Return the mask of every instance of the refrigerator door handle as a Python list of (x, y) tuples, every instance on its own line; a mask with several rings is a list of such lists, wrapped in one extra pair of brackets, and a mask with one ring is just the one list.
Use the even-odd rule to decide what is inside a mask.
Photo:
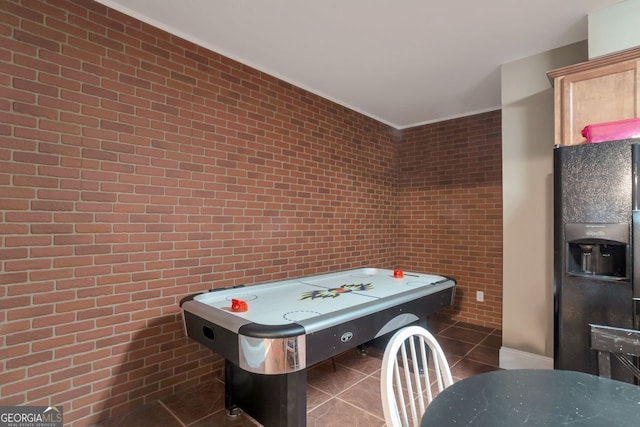
[(640, 298), (634, 298), (636, 297), (632, 298), (633, 310), (633, 329), (638, 330), (640, 330)]

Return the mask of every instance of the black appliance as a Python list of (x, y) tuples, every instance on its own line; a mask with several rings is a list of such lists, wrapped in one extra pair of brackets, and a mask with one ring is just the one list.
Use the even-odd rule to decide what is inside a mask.
[[(573, 370), (597, 374), (597, 355), (589, 347), (589, 323), (626, 328), (640, 329), (640, 197), (636, 188), (640, 158), (640, 138), (574, 146), (561, 146), (554, 149), (554, 317), (555, 335), (554, 364), (556, 369)], [(614, 363), (611, 377), (633, 383), (633, 377)], [(638, 255), (635, 274), (633, 253)]]

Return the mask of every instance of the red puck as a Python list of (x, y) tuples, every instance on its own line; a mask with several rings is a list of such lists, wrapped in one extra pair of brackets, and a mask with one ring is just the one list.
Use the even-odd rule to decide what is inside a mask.
[(244, 312), (248, 311), (248, 306), (246, 302), (242, 300), (234, 299), (232, 299), (231, 311), (236, 312)]

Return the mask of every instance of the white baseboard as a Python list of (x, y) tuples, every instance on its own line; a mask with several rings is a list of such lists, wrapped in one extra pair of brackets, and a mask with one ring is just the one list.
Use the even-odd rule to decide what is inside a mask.
[(539, 355), (505, 347), (504, 346), (500, 348), (499, 357), (499, 366), (503, 369), (553, 369), (554, 365), (553, 358)]

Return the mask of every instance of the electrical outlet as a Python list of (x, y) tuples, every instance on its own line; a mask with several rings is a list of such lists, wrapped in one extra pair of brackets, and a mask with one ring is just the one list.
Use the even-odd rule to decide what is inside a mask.
[(476, 294), (476, 298), (477, 302), (484, 302), (484, 292), (482, 291), (477, 291)]

